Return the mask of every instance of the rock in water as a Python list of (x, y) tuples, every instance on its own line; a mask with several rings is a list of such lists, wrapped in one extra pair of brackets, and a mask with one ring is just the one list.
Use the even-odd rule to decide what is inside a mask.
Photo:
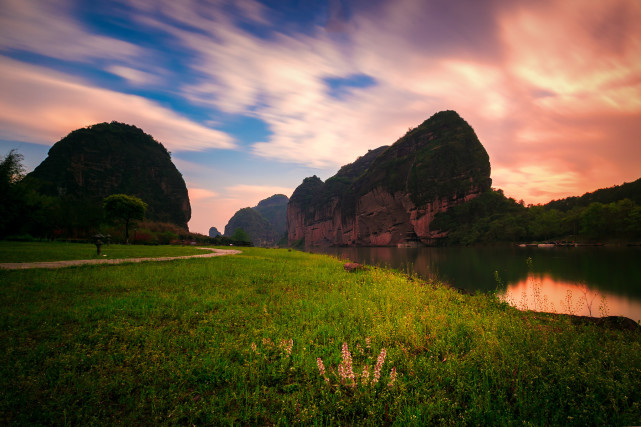
[(287, 212), (288, 240), (290, 245), (320, 246), (341, 245), (366, 246), (384, 246), (432, 244), (442, 235), (439, 231), (430, 229), (430, 224), (436, 214), (473, 198), (490, 189), (491, 185), (489, 156), (469, 124), (453, 111), (444, 111), (435, 114), (416, 128), (410, 130), (391, 146), (372, 150), (352, 164), (346, 165), (324, 183), (318, 177), (306, 178), (294, 192), (289, 202)]
[(100, 206), (105, 196), (122, 193), (137, 196), (148, 204), (146, 218), (157, 221), (170, 222), (186, 229), (191, 215), (191, 209), (187, 190), (183, 177), (172, 162), (170, 155), (163, 145), (137, 127), (116, 122), (98, 124), (73, 131), (51, 147), (46, 159), (29, 175), (29, 179), (38, 182), (42, 193), (54, 196), (62, 196), (76, 201), (87, 202)]

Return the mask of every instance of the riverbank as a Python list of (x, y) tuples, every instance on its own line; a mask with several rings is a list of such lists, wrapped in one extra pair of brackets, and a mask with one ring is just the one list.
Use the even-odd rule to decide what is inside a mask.
[(0, 416), (2, 424), (100, 424), (111, 423), (145, 425), (180, 424), (385, 424), (420, 425), (441, 423), (472, 424), (505, 424), (527, 422), (538, 424), (638, 424), (641, 420), (641, 333), (573, 322), (568, 318), (519, 311), (489, 295), (463, 295), (446, 286), (378, 268), (348, 272), (337, 258), (285, 250), (243, 248), (241, 255), (137, 264), (81, 266), (55, 270), (0, 271), (1, 293)]

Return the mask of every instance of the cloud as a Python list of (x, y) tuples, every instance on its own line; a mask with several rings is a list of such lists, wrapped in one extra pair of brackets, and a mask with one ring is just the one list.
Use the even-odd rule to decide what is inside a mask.
[(0, 138), (38, 143), (48, 145), (75, 129), (101, 122), (117, 121), (134, 124), (153, 136), (171, 150), (201, 150), (209, 148), (231, 149), (236, 146), (231, 137), (222, 132), (207, 128), (186, 118), (143, 97), (124, 94), (96, 87), (65, 75), (43, 68), (0, 57), (0, 91), (3, 95), (0, 100)]
[(258, 203), (260, 200), (265, 199), (275, 194), (283, 194), (289, 197), (293, 193), (294, 189), (290, 187), (257, 185), (249, 185), (239, 184), (241, 185), (236, 185), (226, 188), (226, 194), (235, 194), (247, 199), (248, 198), (254, 197), (258, 200), (254, 205)]
[(552, 2), (535, 7), (519, 8), (502, 18), (501, 26), (510, 72), (523, 84), (551, 94), (536, 100), (537, 104), (549, 111), (559, 113), (585, 114), (608, 111), (627, 112), (641, 112), (641, 29), (638, 24), (641, 19), (641, 4), (636, 1), (615, 0), (608, 2), (584, 2), (578, 1)]
[(212, 191), (208, 189), (200, 188), (189, 187), (188, 190), (189, 198), (191, 202), (204, 200), (207, 199), (212, 199), (217, 197), (220, 195), (216, 192)]
[(137, 58), (142, 53), (141, 49), (134, 44), (124, 41), (91, 33), (72, 18), (72, 10), (73, 2), (68, 0), (46, 1), (3, 0), (0, 18), (0, 50), (17, 50), (40, 54), (44, 56), (75, 61), (86, 61), (92, 59)]
[(543, 164), (539, 166), (535, 165), (527, 165), (520, 167), (503, 168), (505, 167), (493, 168), (492, 174), (494, 180), (505, 183), (502, 187), (506, 195), (511, 196), (518, 194), (528, 194), (526, 202), (531, 203), (545, 203), (553, 199), (564, 197), (567, 193), (567, 189), (576, 187), (580, 182), (580, 175), (576, 172), (559, 169), (553, 165)]
[(124, 79), (133, 84), (138, 86), (149, 85), (153, 85), (161, 83), (162, 79), (158, 76), (154, 74), (125, 66), (114, 65), (108, 67), (106, 70)]

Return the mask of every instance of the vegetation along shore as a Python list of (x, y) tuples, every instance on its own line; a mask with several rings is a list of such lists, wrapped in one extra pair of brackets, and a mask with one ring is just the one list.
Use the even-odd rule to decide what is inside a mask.
[(446, 286), (380, 268), (345, 270), (342, 261), (332, 257), (278, 249), (243, 248), (240, 255), (137, 264), (91, 265), (52, 270), (1, 270), (0, 422), (6, 425), (67, 424), (72, 425), (107, 424), (141, 425), (282, 424), (414, 425), (437, 424), (633, 425), (641, 423), (641, 332), (573, 321), (570, 317), (519, 311), (489, 294), (463, 295)]

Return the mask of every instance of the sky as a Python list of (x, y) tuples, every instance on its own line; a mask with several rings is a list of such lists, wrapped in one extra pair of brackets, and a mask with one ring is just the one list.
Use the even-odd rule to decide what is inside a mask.
[(440, 110), (456, 110), (474, 129), (491, 158), (493, 186), (519, 201), (535, 204), (636, 180), (641, 177), (641, 6), (640, 0), (263, 0), (0, 0), (0, 157), (15, 149), (22, 154), (28, 172), (45, 159), (49, 148), (73, 130), (103, 122), (119, 121), (137, 126), (166, 146), (188, 187), (192, 211), (190, 231), (206, 234), (212, 225), (222, 231), (235, 211), (278, 193), (289, 196), (305, 177), (316, 175), (324, 180), (371, 149), (390, 144)]

